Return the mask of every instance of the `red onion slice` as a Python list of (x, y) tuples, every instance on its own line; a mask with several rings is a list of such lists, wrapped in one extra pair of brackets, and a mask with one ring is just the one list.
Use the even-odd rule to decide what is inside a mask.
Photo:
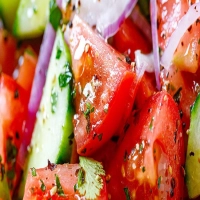
[(200, 2), (195, 4), (194, 4), (191, 6), (190, 7), (186, 14), (181, 18), (176, 28), (169, 39), (168, 45), (167, 46), (161, 58), (161, 65), (167, 70), (169, 70), (170, 65), (171, 67), (172, 58), (173, 60), (173, 55), (182, 37), (187, 30), (200, 16)]
[[(75, 6), (76, 10), (76, 14), (92, 27), (96, 26), (97, 31), (106, 39), (116, 33), (119, 27), (125, 18), (129, 16), (132, 10), (136, 4), (137, 0), (105, 0), (97, 1), (99, 0), (81, 0), (83, 1), (75, 0), (71, 0), (71, 4)], [(62, 5), (63, 8), (67, 6), (68, 0), (63, 0)]]
[(48, 23), (45, 30), (39, 56), (34, 78), (31, 93), (29, 102), (28, 107), (28, 113), (27, 120), (25, 126), (23, 138), (21, 146), (19, 150), (18, 158), (18, 162), (23, 169), (26, 157), (27, 149), (27, 148), (30, 143), (35, 122), (36, 118), (36, 114), (38, 110), (43, 91), (44, 83), (45, 85), (46, 76), (46, 72), (48, 68), (50, 58), (55, 38), (55, 32), (53, 28), (50, 23)]
[(154, 59), (154, 63), (155, 75), (157, 88), (159, 91), (161, 86), (160, 81), (160, 68), (159, 51), (158, 39), (157, 26), (157, 4), (155, 0), (151, 0), (150, 3), (150, 11), (151, 23), (152, 37), (153, 49)]

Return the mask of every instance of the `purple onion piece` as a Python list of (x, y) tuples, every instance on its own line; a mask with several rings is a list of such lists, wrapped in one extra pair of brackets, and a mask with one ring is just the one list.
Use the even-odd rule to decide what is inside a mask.
[(56, 34), (53, 28), (50, 23), (48, 23), (45, 30), (42, 43), (40, 50), (38, 61), (36, 68), (35, 74), (32, 87), (30, 98), (28, 106), (28, 113), (27, 120), (25, 126), (23, 138), (21, 146), (19, 150), (19, 153), (18, 162), (23, 169), (25, 161), (26, 158), (27, 148), (30, 143), (35, 122), (36, 118), (36, 114), (38, 110), (43, 91), (43, 89), (45, 82), (46, 78), (46, 74), (48, 67), (52, 50), (55, 38), (55, 34)]
[[(107, 22), (105, 20), (107, 19), (106, 15), (113, 12), (113, 7), (108, 10), (105, 15), (106, 16), (99, 19), (101, 20), (97, 20), (97, 30), (100, 29), (99, 31), (101, 34), (105, 39), (109, 38), (109, 37), (114, 35), (118, 30), (120, 26), (123, 22), (130, 14), (132, 10), (135, 6), (136, 5), (138, 0), (129, 0), (131, 1), (127, 1), (127, 3), (125, 7), (120, 14), (117, 19), (106, 26), (101, 26)], [(118, 3), (120, 7), (120, 2), (122, 1), (117, 1), (119, 2), (115, 2), (116, 5)]]
[(160, 80), (160, 66), (159, 49), (158, 41), (157, 24), (157, 4), (155, 0), (151, 0), (150, 3), (150, 11), (151, 23), (152, 37), (153, 49), (154, 59), (154, 63), (155, 75), (157, 88), (159, 91), (161, 87)]

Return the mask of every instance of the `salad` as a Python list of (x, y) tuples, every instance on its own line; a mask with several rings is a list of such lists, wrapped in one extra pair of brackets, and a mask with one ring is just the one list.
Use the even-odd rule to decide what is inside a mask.
[(199, 68), (200, 46), (200, 2), (193, 0), (189, 1), (185, 0), (175, 1), (152, 0), (148, 1), (142, 0), (92, 0), (24, 0), (6, 1), (0, 0), (0, 200), (21, 199), (96, 199), (123, 199), (127, 200), (136, 199), (198, 199), (200, 195), (200, 137), (199, 133), (200, 127), (200, 73)]

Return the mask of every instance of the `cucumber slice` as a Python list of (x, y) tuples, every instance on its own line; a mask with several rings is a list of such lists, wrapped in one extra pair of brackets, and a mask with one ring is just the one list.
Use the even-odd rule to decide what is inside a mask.
[(34, 38), (40, 36), (44, 31), (46, 24), (48, 20), (49, 12), (49, 4), (50, 0), (21, 0), (17, 11), (16, 18), (14, 22), (13, 32), (15, 36), (21, 39), (32, 38)]
[(27, 165), (23, 176), (22, 182), (20, 187), (19, 196), (22, 197), (28, 170), (33, 167), (38, 168), (46, 167), (48, 163), (48, 160), (55, 164), (65, 163), (69, 162), (71, 157), (72, 145), (73, 126), (72, 121), (74, 112), (73, 108), (72, 99), (72, 75), (70, 67), (71, 65), (71, 58), (69, 49), (66, 45), (63, 35), (62, 31), (58, 28), (47, 74), (46, 81), (44, 88), (39, 110), (37, 114), (37, 118), (30, 146), (30, 151), (28, 157)]
[(189, 131), (188, 144), (187, 148), (186, 163), (185, 167), (186, 175), (186, 184), (188, 189), (188, 193), (190, 198), (194, 198), (200, 195), (200, 146), (200, 96), (199, 94), (191, 110), (190, 126)]
[(4, 25), (10, 32), (12, 29), (13, 25), (16, 14), (17, 9), (19, 4), (19, 0), (0, 0), (0, 16), (1, 16), (4, 23)]

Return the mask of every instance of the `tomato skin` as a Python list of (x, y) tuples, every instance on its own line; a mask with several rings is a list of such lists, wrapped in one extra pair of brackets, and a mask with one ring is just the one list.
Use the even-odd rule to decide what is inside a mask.
[(0, 45), (1, 49), (0, 58), (0, 70), (1, 70), (5, 73), (11, 76), (17, 64), (16, 52), (17, 44), (17, 43), (14, 37), (9, 33), (5, 30), (4, 29), (0, 29)]
[[(113, 45), (115, 49), (122, 53), (128, 54), (132, 61), (135, 57), (134, 52), (137, 50), (141, 50), (142, 53), (150, 53), (150, 52), (152, 48), (150, 43), (145, 37), (139, 29), (130, 18), (127, 18), (120, 27), (118, 31), (113, 37)], [(130, 50), (130, 54), (128, 53)]]
[(139, 113), (135, 117), (126, 133), (124, 139), (119, 147), (115, 157), (111, 162), (107, 173), (110, 175), (110, 180), (107, 185), (108, 187), (108, 192), (112, 199), (127, 199), (124, 190), (128, 191), (131, 198), (140, 199), (152, 199), (156, 198), (177, 199), (183, 198), (184, 177), (181, 171), (184, 161), (182, 129), (180, 118), (177, 106), (171, 96), (165, 92), (159, 92), (151, 97), (147, 102)]
[[(131, 70), (131, 66), (124, 62), (125, 57), (118, 53), (101, 39), (85, 24), (76, 16), (75, 20), (73, 22), (73, 26), (70, 41), (70, 46), (72, 54), (72, 70), (74, 75), (76, 92), (75, 103), (76, 113), (74, 119), (74, 132), (77, 145), (78, 153), (82, 155), (90, 155), (111, 138), (113, 134), (117, 131), (119, 127), (123, 125), (130, 113), (132, 108), (138, 81), (135, 73)], [(80, 55), (80, 48), (83, 48), (83, 51)], [(86, 51), (84, 49), (87, 45)]]
[(1, 140), (0, 154), (2, 158), (2, 162), (4, 163), (6, 172), (11, 174), (14, 176), (8, 176), (8, 182), (10, 189), (11, 195), (13, 194), (14, 190), (18, 183), (21, 174), (20, 168), (16, 162), (17, 153), (21, 143), (22, 137), (23, 124), (26, 118), (28, 100), (26, 91), (17, 84), (16, 81), (7, 75), (0, 73), (0, 105), (1, 103), (0, 112), (0, 142)]

